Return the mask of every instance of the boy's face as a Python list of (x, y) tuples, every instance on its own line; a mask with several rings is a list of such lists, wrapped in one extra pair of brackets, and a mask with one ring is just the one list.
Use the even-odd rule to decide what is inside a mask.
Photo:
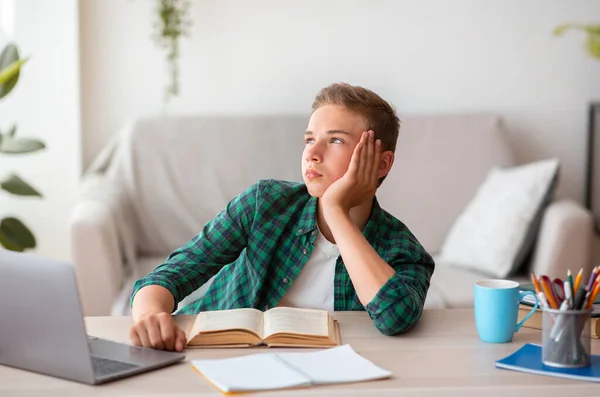
[(360, 116), (342, 106), (332, 105), (325, 105), (316, 110), (311, 116), (305, 136), (305, 147), (302, 158), (302, 170), (304, 181), (311, 196), (321, 197), (329, 186), (344, 175), (348, 168), (355, 147), (360, 140), (361, 134), (368, 129), (365, 120)]

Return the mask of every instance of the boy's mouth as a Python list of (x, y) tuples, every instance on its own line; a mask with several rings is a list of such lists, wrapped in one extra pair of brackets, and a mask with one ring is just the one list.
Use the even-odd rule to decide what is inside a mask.
[(306, 178), (310, 180), (310, 179), (314, 179), (322, 176), (322, 175), (314, 170), (310, 169), (308, 169), (305, 173)]

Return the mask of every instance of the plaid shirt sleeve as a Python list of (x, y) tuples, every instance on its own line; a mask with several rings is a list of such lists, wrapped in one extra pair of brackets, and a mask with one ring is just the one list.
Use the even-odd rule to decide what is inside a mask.
[(170, 254), (166, 261), (145, 277), (137, 281), (134, 285), (130, 300), (131, 304), (136, 293), (142, 288), (149, 285), (160, 285), (169, 290), (177, 303), (205, 283), (224, 266), (236, 260), (246, 246), (255, 214), (258, 188), (258, 184), (252, 186), (229, 202), (225, 209), (205, 225), (200, 233), (184, 245)]
[(371, 301), (366, 305), (365, 309), (373, 320), (376, 327), (382, 333), (386, 335), (392, 335), (404, 332), (411, 328), (421, 316), (434, 267), (434, 262), (432, 258), (419, 243), (414, 236), (405, 234), (401, 244), (392, 250), (394, 259), (387, 261), (397, 272), (386, 282)]

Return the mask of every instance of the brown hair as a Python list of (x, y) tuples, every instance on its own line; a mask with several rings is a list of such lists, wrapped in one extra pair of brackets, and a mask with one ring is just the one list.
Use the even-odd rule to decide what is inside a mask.
[[(342, 106), (358, 114), (364, 118), (367, 125), (368, 129), (373, 130), (375, 134), (375, 138), (381, 140), (383, 150), (395, 151), (398, 136), (400, 127), (400, 121), (394, 108), (386, 101), (372, 91), (359, 86), (354, 86), (347, 83), (334, 83), (322, 89), (316, 96), (312, 106), (312, 113), (324, 105), (335, 105)], [(378, 187), (385, 177), (379, 179)]]

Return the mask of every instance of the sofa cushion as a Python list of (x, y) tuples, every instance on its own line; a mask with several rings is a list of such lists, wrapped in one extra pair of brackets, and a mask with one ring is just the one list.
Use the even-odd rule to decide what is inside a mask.
[(474, 197), (454, 224), (445, 241), (440, 254), (442, 259), (456, 266), (473, 269), (493, 277), (504, 278), (518, 271), (531, 251), (538, 233), (541, 217), (553, 194), (558, 171), (559, 162), (556, 158), (527, 164), (521, 166), (505, 168), (495, 167), (491, 170)]

